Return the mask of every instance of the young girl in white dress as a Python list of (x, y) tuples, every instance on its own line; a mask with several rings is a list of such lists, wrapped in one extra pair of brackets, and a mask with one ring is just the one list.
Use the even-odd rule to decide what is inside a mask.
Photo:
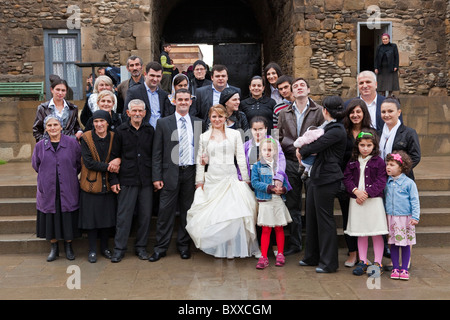
[(377, 272), (382, 273), (382, 262), (384, 247), (383, 235), (388, 233), (386, 215), (383, 202), (384, 190), (386, 185), (387, 177), (384, 160), (379, 155), (379, 142), (375, 132), (369, 129), (364, 129), (358, 135), (355, 141), (352, 156), (345, 169), (343, 182), (347, 191), (351, 195), (349, 210), (349, 217), (345, 233), (349, 235), (358, 237), (358, 251), (360, 260), (352, 274), (360, 276), (367, 272), (369, 266), (367, 257), (368, 245), (368, 238), (372, 236), (372, 241), (374, 249), (374, 264), (371, 269), (372, 273)]
[[(255, 196), (250, 187), (250, 179), (248, 174), (242, 139), (240, 132), (233, 129), (225, 128), (226, 116), (226, 109), (221, 105), (213, 105), (209, 112), (210, 128), (200, 136), (197, 159), (196, 188), (193, 204), (187, 214), (187, 230), (196, 247), (209, 254), (219, 258), (249, 257), (260, 253), (256, 236), (256, 222), (257, 204)], [(236, 166), (234, 161), (235, 157), (243, 180), (239, 180)]]
[(278, 251), (275, 265), (280, 267), (285, 264), (284, 249), (284, 239), (285, 239), (283, 227), (292, 221), (290, 214), (284, 202), (284, 194), (291, 189), (286, 174), (281, 172), (284, 177), (282, 186), (275, 185), (274, 178), (275, 174), (280, 174), (277, 161), (278, 155), (278, 145), (274, 139), (270, 138), (266, 138), (260, 142), (260, 160), (253, 167), (251, 175), (252, 184), (259, 204), (258, 211), (257, 225), (262, 227), (261, 244), (261, 256), (256, 266), (257, 269), (263, 269), (269, 266), (268, 255), (267, 256), (270, 239), (270, 235), (273, 227), (275, 231)]

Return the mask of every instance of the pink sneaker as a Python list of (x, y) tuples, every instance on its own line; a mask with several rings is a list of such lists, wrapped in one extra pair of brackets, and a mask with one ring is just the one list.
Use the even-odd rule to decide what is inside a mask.
[(276, 262), (275, 266), (281, 267), (284, 266), (285, 262), (285, 258), (283, 254), (282, 253), (278, 253), (276, 257)]
[(393, 279), (398, 279), (400, 278), (400, 274), (399, 269), (393, 269), (391, 273), (391, 274), (390, 278)]
[(403, 269), (402, 268), (400, 275), (399, 274), (399, 279), (404, 280), (409, 280), (409, 272), (407, 270)]
[(257, 265), (256, 266), (257, 269), (264, 269), (269, 266), (269, 262), (268, 258), (261, 256), (258, 261)]

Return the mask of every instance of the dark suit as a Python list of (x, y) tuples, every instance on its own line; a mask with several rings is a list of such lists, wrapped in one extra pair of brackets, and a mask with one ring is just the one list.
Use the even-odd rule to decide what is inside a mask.
[[(179, 166), (178, 161), (179, 138), (177, 133), (177, 122), (175, 114), (173, 114), (164, 118), (160, 118), (157, 122), (153, 143), (152, 164), (152, 177), (153, 181), (163, 181), (164, 184), (160, 194), (160, 200), (159, 211), (157, 220), (155, 252), (160, 253), (165, 253), (169, 246), (173, 230), (177, 205), (179, 203), (180, 221), (177, 237), (177, 247), (180, 252), (189, 250), (190, 238), (186, 230), (186, 218), (187, 212), (193, 202), (195, 186), (195, 165), (191, 165), (183, 167)], [(194, 147), (193, 154), (195, 159), (198, 146), (197, 145), (200, 134), (205, 130), (205, 125), (203, 121), (196, 117), (190, 116), (193, 131)]]
[[(131, 100), (135, 99), (139, 99), (144, 101), (146, 109), (146, 114), (143, 121), (147, 123), (149, 122), (151, 114), (151, 108), (150, 103), (146, 89), (146, 87), (143, 83), (143, 85), (135, 85), (131, 87), (127, 90), (127, 94), (124, 106), (123, 115), (124, 121), (128, 121), (128, 117), (126, 111), (128, 108), (128, 104)], [(168, 98), (168, 93), (160, 88), (158, 88), (159, 104), (161, 114), (161, 118), (162, 117), (168, 116), (172, 107), (170, 102)]]
[[(198, 88), (196, 91), (196, 100), (195, 107), (197, 112), (196, 116), (200, 118), (207, 121), (209, 109), (213, 106), (213, 92), (212, 85), (208, 85)], [(238, 90), (238, 91), (241, 96), (241, 90), (238, 88), (231, 86), (230, 87), (235, 89)]]
[(143, 85), (144, 81), (144, 77), (145, 76), (141, 75), (139, 82), (136, 82), (131, 78), (121, 83), (117, 86), (117, 107), (116, 112), (122, 114), (125, 108), (126, 110), (127, 106), (126, 104), (125, 106), (125, 102), (127, 94), (128, 89), (135, 85)]

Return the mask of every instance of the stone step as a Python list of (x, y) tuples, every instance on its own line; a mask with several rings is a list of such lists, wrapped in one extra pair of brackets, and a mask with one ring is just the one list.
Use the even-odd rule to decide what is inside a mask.
[(36, 214), (36, 196), (24, 198), (19, 197), (15, 198), (14, 197), (10, 198), (0, 198), (0, 216), (4, 216), (27, 215), (31, 215)]
[(450, 179), (447, 177), (442, 177), (428, 178), (422, 177), (420, 178), (416, 178), (416, 180), (415, 181), (419, 191), (446, 191), (450, 190)]
[(8, 234), (12, 233), (14, 234), (25, 233), (29, 233), (36, 232), (36, 215), (16, 215), (12, 216), (0, 216), (0, 234)]
[(419, 191), (419, 195), (420, 203), (421, 208), (449, 208), (450, 206), (450, 191)]
[(35, 198), (36, 196), (36, 184), (32, 184), (30, 185), (12, 185), (8, 186), (0, 185), (0, 197), (3, 198)]

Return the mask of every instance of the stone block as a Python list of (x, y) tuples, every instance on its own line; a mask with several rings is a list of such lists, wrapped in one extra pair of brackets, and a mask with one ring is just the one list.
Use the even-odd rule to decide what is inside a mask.
[(344, 57), (344, 61), (346, 66), (356, 66), (357, 64), (357, 52), (355, 51), (345, 51)]
[(10, 143), (17, 142), (18, 140), (18, 127), (16, 123), (17, 122), (2, 120), (0, 123), (0, 143)]
[(307, 46), (295, 46), (294, 51), (294, 58), (301, 57), (311, 57), (312, 55), (312, 51), (311, 47)]
[(316, 19), (306, 19), (305, 22), (305, 29), (311, 31), (319, 31), (321, 28), (321, 24), (320, 20)]
[(97, 29), (93, 27), (82, 27), (81, 30), (81, 48), (84, 50), (88, 50), (93, 49), (93, 43), (97, 33)]
[(343, 7), (344, 10), (352, 11), (355, 10), (360, 10), (364, 9), (364, 5), (365, 5), (364, 1), (358, 0), (344, 0)]
[(140, 22), (134, 22), (133, 25), (133, 36), (136, 37), (140, 36), (141, 37), (151, 37), (150, 29), (151, 25), (149, 21), (142, 21)]
[(294, 45), (297, 46), (309, 46), (310, 44), (310, 33), (306, 31), (300, 31), (295, 33)]
[(25, 60), (29, 62), (44, 61), (44, 47), (42, 46), (34, 46), (29, 48), (26, 55)]
[(32, 62), (33, 72), (33, 74), (40, 75), (46, 74), (45, 73), (45, 62), (43, 61), (35, 61), (37, 62)]
[(152, 51), (150, 50), (131, 50), (131, 55), (136, 55), (142, 58), (144, 64), (145, 66), (148, 62), (153, 61), (152, 55)]
[(311, 95), (322, 95), (326, 93), (325, 88), (325, 84), (324, 80), (320, 79), (314, 79), (309, 81), (311, 91), (310, 92)]
[(329, 0), (325, 1), (325, 10), (328, 11), (341, 11), (343, 8), (343, 4), (344, 0)]
[(136, 49), (141, 50), (150, 50), (151, 46), (150, 37), (138, 36), (136, 38)]
[(399, 51), (399, 66), (402, 67), (408, 67), (410, 64), (409, 53), (407, 52)]
[(88, 49), (90, 50), (83, 50), (83, 61), (90, 62), (97, 62), (106, 61), (106, 51), (102, 50), (94, 50)]

